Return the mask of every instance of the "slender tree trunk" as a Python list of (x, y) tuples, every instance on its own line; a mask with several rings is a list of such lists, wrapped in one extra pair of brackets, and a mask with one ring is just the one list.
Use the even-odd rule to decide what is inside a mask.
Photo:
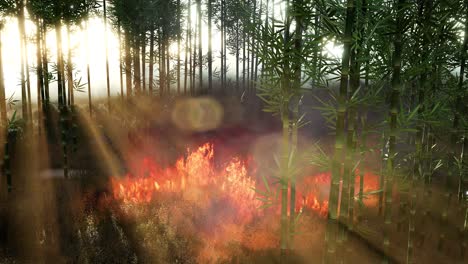
[[(186, 30), (186, 48), (185, 57), (184, 88), (184, 95), (188, 94), (187, 93), (187, 90), (189, 73), (191, 73), (192, 60), (191, 54), (192, 44), (192, 37), (191, 30), (192, 26), (191, 13), (191, 4), (192, 6), (191, 0), (189, 0), (187, 9), (188, 15)], [(190, 75), (190, 81), (191, 79), (191, 74)], [(189, 62), (187, 61), (190, 60)]]
[(220, 53), (221, 57), (220, 64), (221, 62), (220, 80), (222, 89), (224, 89), (224, 44), (225, 40), (224, 31), (224, 23), (225, 25), (224, 19), (225, 21), (224, 13), (225, 5), (224, 0), (221, 0), (221, 4), (220, 15), (221, 16), (220, 21), (220, 46), (221, 48)]
[(106, 66), (106, 80), (108, 107), (109, 112), (111, 107), (110, 104), (110, 80), (109, 63), (108, 46), (108, 42), (107, 23), (107, 17), (106, 0), (103, 0), (103, 10), (104, 30), (105, 28), (104, 37), (105, 46)]
[[(250, 92), (250, 85), (251, 87), (250, 78), (250, 64), (251, 58), (250, 60), (251, 54), (251, 41), (250, 32), (247, 32), (246, 35), (246, 39), (244, 40), (246, 43), (246, 51), (247, 55), (246, 60), (246, 67), (245, 71), (246, 79), (246, 90)], [(251, 18), (247, 18), (248, 21)], [(246, 20), (245, 22), (247, 22)]]
[[(357, 220), (359, 224), (362, 219), (362, 215), (364, 207), (363, 201), (364, 195), (364, 184), (365, 170), (367, 169), (365, 160), (366, 156), (367, 146), (367, 108), (365, 105), (359, 114), (359, 110), (356, 114), (357, 121), (356, 124), (357, 129), (361, 123), (360, 144), (359, 148), (360, 152), (361, 164), (359, 172), (359, 190), (358, 195), (359, 205), (355, 213), (357, 216)], [(361, 28), (361, 34), (362, 36), (368, 27), (368, 7), (367, 0), (362, 0), (361, 12), (363, 24)], [(368, 90), (368, 85), (369, 77), (368, 73), (369, 67), (369, 58), (364, 61), (365, 64), (364, 69), (364, 81), (365, 83), (363, 89), (366, 93)], [(367, 59), (369, 50), (367, 45), (363, 45), (360, 49), (364, 51), (364, 55)], [(361, 39), (361, 44), (366, 40), (365, 36), (364, 39)], [(356, 142), (357, 142), (358, 131), (356, 131)], [(359, 75), (358, 81), (360, 82), (361, 78)], [(356, 144), (356, 149), (358, 148), (357, 143)]]
[[(290, 126), (290, 111), (289, 109), (290, 99), (284, 101), (281, 110), (281, 114), (283, 129), (282, 153), (281, 166), (281, 226), (280, 249), (280, 263), (288, 263), (287, 251), (289, 246), (290, 232), (290, 223), (288, 217), (288, 193), (290, 178), (290, 166), (289, 168), (291, 151)], [(290, 0), (285, 1), (285, 26), (283, 44), (283, 53), (285, 57), (283, 60), (283, 73), (281, 77), (281, 88), (284, 94), (291, 94), (291, 84), (290, 80), (291, 76), (290, 71), (290, 50), (289, 45), (291, 40), (290, 33), (290, 27), (291, 23), (290, 14)], [(249, 75), (248, 70), (246, 75)]]
[[(89, 44), (89, 31), (88, 33), (89, 25), (89, 18), (87, 18), (85, 22), (85, 37), (86, 61), (87, 80), (88, 96), (88, 102), (89, 112), (91, 116), (93, 111), (92, 106), (92, 94), (91, 77), (90, 73)], [(120, 34), (120, 29), (119, 32)], [(123, 97), (123, 92), (122, 95)]]
[(141, 63), (142, 83), (142, 88), (143, 94), (146, 89), (146, 33), (145, 31), (142, 35), (141, 42), (142, 40), (141, 47)]
[(134, 48), (133, 52), (134, 66), (134, 77), (135, 93), (140, 95), (141, 91), (141, 75), (140, 66), (141, 68), (140, 61), (140, 37), (135, 35), (134, 40)]
[[(348, 125), (348, 134), (347, 151), (349, 151), (348, 158), (348, 164), (347, 173), (350, 179), (349, 190), (349, 196), (347, 199), (349, 200), (348, 217), (348, 230), (354, 230), (355, 210), (355, 186), (357, 174), (356, 170), (354, 169), (357, 161), (357, 147), (358, 143), (357, 136), (357, 129), (359, 117), (358, 114), (358, 105), (350, 106), (349, 110)], [(363, 18), (357, 18), (356, 29), (360, 31), (361, 38), (359, 39), (350, 62), (351, 67), (350, 78), (350, 84), (351, 88), (350, 98), (357, 93), (360, 88), (361, 72), (361, 63), (360, 59), (362, 55), (363, 38), (365, 34), (365, 22), (362, 23), (365, 19), (366, 12), (365, 1), (361, 1), (359, 8), (360, 12), (355, 12), (365, 17)], [(348, 251), (352, 247), (347, 247)]]
[(161, 98), (163, 94), (162, 88), (163, 90), (164, 88), (163, 77), (163, 71), (165, 68), (166, 67), (162, 67), (163, 63), (162, 50), (162, 40), (161, 42), (162, 36), (161, 29), (159, 26), (157, 31), (158, 37), (158, 63), (159, 81), (159, 87), (160, 85), (159, 93)]
[(26, 19), (24, 13), (23, 14), (22, 18), (23, 20), (22, 25), (23, 27), (23, 31), (22, 29), (23, 34), (24, 56), (25, 54), (24, 61), (24, 65), (26, 81), (27, 95), (28, 98), (27, 103), (28, 115), (27, 124), (31, 130), (32, 128), (32, 116), (33, 118), (32, 111), (32, 107), (31, 86), (30, 75), (29, 66), (29, 62), (28, 45), (28, 41), (26, 33), (26, 29), (25, 25), (26, 23)]
[[(267, 0), (266, 5), (265, 12), (265, 16), (264, 29), (262, 33), (262, 40), (266, 40), (266, 38), (268, 35), (269, 29), (270, 17), (269, 6), (270, 2), (271, 1)], [(262, 64), (260, 76), (261, 79), (263, 79), (265, 72), (265, 65)], [(263, 52), (265, 55), (267, 51), (267, 47), (265, 44), (262, 52)]]
[(153, 91), (154, 73), (154, 46), (155, 32), (154, 28), (151, 29), (150, 38), (150, 49), (149, 68), (149, 94), (152, 95), (153, 95)]
[(49, 80), (48, 59), (48, 53), (46, 36), (47, 34), (47, 26), (45, 22), (43, 20), (42, 25), (42, 53), (43, 73), (44, 78), (45, 98), (45, 103), (47, 108), (48, 106), (50, 101), (49, 86)]
[(57, 53), (57, 77), (58, 95), (59, 107), (63, 107), (65, 103), (63, 92), (64, 92), (63, 81), (64, 78), (62, 68), (63, 68), (62, 51), (61, 23), (60, 21), (55, 24), (56, 39)]
[(396, 148), (396, 140), (398, 132), (398, 126), (397, 121), (400, 105), (401, 75), (403, 45), (404, 13), (405, 0), (398, 0), (396, 7), (397, 14), (396, 21), (396, 33), (394, 39), (393, 67), (391, 99), (390, 106), (390, 123), (389, 146), (389, 155), (387, 161), (387, 174), (385, 202), (383, 243), (384, 251), (384, 257), (383, 261), (387, 263), (389, 260), (387, 256), (390, 255), (390, 236), (392, 225), (393, 188), (394, 183), (394, 179)]
[[(253, 79), (254, 85), (254, 87), (252, 88), (256, 89), (256, 86), (258, 78), (258, 72), (259, 62), (259, 58), (257, 55), (255, 58), (255, 66)], [(259, 14), (258, 25), (261, 25), (261, 18), (263, 11), (263, 1), (261, 1), (260, 4)], [(259, 46), (257, 43), (255, 46), (255, 50), (257, 51), (259, 47)], [(267, 4), (268, 4), (268, 0), (267, 0)]]
[[(357, 106), (351, 104), (347, 110), (347, 125), (346, 146), (343, 171), (343, 182), (341, 195), (340, 216), (340, 222), (344, 223), (339, 230), (341, 231), (339, 241), (340, 246), (339, 251), (342, 261), (345, 261), (347, 256), (351, 254), (352, 247), (348, 246), (348, 232), (354, 228), (354, 202), (356, 173), (355, 169), (356, 153), (356, 147), (357, 143), (356, 136), (357, 112)], [(350, 58), (349, 87), (348, 99), (350, 102), (357, 91), (358, 91), (360, 83), (360, 64), (359, 59), (361, 56), (361, 50), (362, 40), (361, 38), (358, 44), (351, 51)], [(359, 13), (355, 11), (354, 15), (356, 21), (354, 26), (356, 31), (360, 31), (362, 38), (365, 32), (362, 28), (361, 19), (356, 17)], [(357, 9), (362, 7), (356, 5), (355, 10)], [(359, 5), (361, 1), (356, 1), (356, 4)]]
[[(293, 12), (296, 24), (294, 38), (294, 54), (292, 62), (294, 79), (293, 82), (293, 90), (299, 90), (301, 85), (302, 67), (302, 51), (303, 41), (302, 36), (304, 29), (303, 17), (300, 11), (303, 7), (303, 0), (295, 0), (293, 4)], [(292, 235), (290, 239), (290, 249), (292, 248), (295, 231), (296, 213), (295, 215), (296, 199), (296, 178), (291, 174), (290, 191), (290, 232)], [(292, 114), (292, 128), (291, 126), (292, 134), (292, 153), (293, 155), (297, 154), (298, 144), (299, 109), (300, 101), (295, 99)]]
[(68, 105), (70, 105), (70, 106), (74, 104), (74, 101), (73, 86), (74, 88), (73, 73), (72, 54), (70, 40), (70, 24), (67, 24), (67, 40), (68, 44), (67, 51), (67, 72), (68, 92), (69, 96), (68, 97)]
[(223, 63), (223, 77), (224, 75), (223, 81), (223, 85), (222, 87), (224, 88), (227, 82), (227, 30), (225, 21), (227, 16), (226, 13), (227, 8), (226, 5), (226, 0), (222, 0), (224, 5), (223, 12), (224, 23), (223, 24), (223, 34), (222, 32), (223, 38), (223, 46), (222, 44), (223, 55), (222, 59)]
[(207, 0), (208, 2), (208, 55), (207, 53), (208, 61), (208, 90), (211, 94), (212, 90), (212, 73), (213, 69), (212, 62), (213, 61), (212, 54), (212, 0)]
[(117, 29), (118, 31), (119, 50), (119, 73), (120, 89), (121, 99), (123, 102), (124, 98), (124, 93), (123, 74), (123, 53), (122, 36), (120, 22), (118, 19)]
[[(37, 99), (38, 119), (38, 123), (39, 131), (43, 130), (42, 129), (42, 109), (43, 111), (42, 105), (44, 101), (45, 94), (44, 93), (44, 78), (43, 73), (42, 52), (42, 31), (41, 33), (42, 28), (40, 24), (40, 20), (35, 18), (36, 30), (36, 58), (37, 90)], [(0, 100), (2, 100), (1, 94), (0, 96)], [(1, 56), (0, 59), (1, 61)]]
[(245, 90), (246, 88), (246, 62), (247, 58), (246, 57), (246, 35), (246, 29), (244, 25), (241, 26), (243, 27), (242, 29), (243, 33), (242, 40), (243, 49), (242, 47), (242, 89)]
[(203, 56), (202, 37), (202, 19), (201, 4), (201, 0), (197, 0), (197, 4), (198, 22), (198, 50), (199, 48), (198, 56), (198, 60), (199, 66), (198, 64), (199, 70), (199, 90), (203, 90)]
[(167, 77), (166, 70), (166, 43), (164, 39), (164, 32), (160, 32), (161, 53), (160, 57), (160, 96), (162, 97), (164, 93), (164, 89), (166, 88), (166, 75)]
[(236, 23), (236, 91), (239, 91), (240, 79), (240, 45), (239, 40), (240, 36), (239, 29), (240, 25), (239, 23), (239, 19), (237, 19)]
[[(1, 124), (0, 122), (0, 127), (3, 128), (2, 131), (6, 131), (5, 129), (8, 124), (7, 111), (6, 99), (5, 90), (5, 83), (3, 67), (3, 50), (2, 43), (3, 45), (2, 35), (2, 31), (0, 28), (0, 118)], [(5, 143), (2, 136), (2, 147), (4, 143)]]
[(125, 70), (126, 82), (127, 98), (130, 98), (132, 95), (132, 58), (131, 49), (130, 44), (131, 46), (130, 34), (127, 28), (124, 32), (125, 44)]
[[(362, 160), (359, 173), (359, 204), (357, 216), (359, 224), (363, 218), (364, 202), (363, 204), (364, 194), (364, 183), (365, 171), (367, 168), (366, 156), (367, 148), (367, 138), (368, 134), (367, 121), (368, 111), (366, 106), (364, 106), (360, 114), (361, 134), (360, 148), (361, 154), (360, 156)], [(361, 48), (364, 49), (364, 57), (367, 59), (363, 62), (365, 63), (364, 70), (364, 92), (367, 92), (369, 89), (369, 74), (370, 69), (369, 65), (370, 61), (369, 59), (370, 49), (368, 44), (366, 44)], [(369, 20), (370, 15), (368, 15), (369, 10), (367, 0), (363, 0), (361, 10), (362, 8), (363, 24), (362, 31), (364, 31), (368, 28)]]
[(334, 263), (336, 259), (336, 237), (338, 229), (338, 208), (340, 207), (339, 194), (340, 181), (342, 178), (342, 165), (341, 167), (344, 151), (346, 138), (345, 129), (345, 120), (347, 109), (348, 84), (350, 65), (350, 58), (352, 42), (352, 37), (355, 13), (355, 0), (347, 0), (345, 27), (343, 39), (344, 46), (341, 67), (340, 89), (339, 90), (337, 115), (336, 124), (336, 137), (332, 169), (332, 175), (329, 199), (329, 204), (328, 221), (326, 233), (326, 248), (325, 263)]
[(182, 27), (181, 18), (181, 5), (180, 0), (177, 0), (177, 19), (178, 23), (177, 34), (177, 94), (180, 95), (181, 91), (181, 59), (180, 55), (181, 49), (181, 31)]
[(198, 21), (199, 21), (196, 17), (195, 21), (194, 34), (193, 53), (193, 57), (192, 61), (193, 63), (192, 68), (192, 72), (191, 91), (191, 95), (194, 95), (196, 89), (196, 85), (195, 81), (196, 75), (197, 57), (197, 37), (199, 37), (197, 33), (198, 25)]
[[(253, 37), (251, 37), (250, 45), (251, 53), (251, 59), (250, 64), (251, 62), (250, 71), (250, 81), (249, 85), (252, 90), (254, 85), (255, 68), (256, 64), (255, 63), (256, 59), (255, 61), (255, 38)], [(258, 1), (254, 0), (253, 3), (252, 22), (253, 26), (256, 26), (256, 19), (257, 13), (256, 15), (257, 7), (257, 2)]]
[(166, 46), (165, 44), (166, 50), (166, 68), (167, 66), (166, 73), (166, 84), (167, 94), (170, 95), (171, 93), (171, 81), (172, 83), (170, 68), (170, 62), (169, 43), (169, 39), (166, 39)]
[(18, 12), (18, 24), (20, 36), (20, 56), (21, 68), (20, 72), (21, 80), (21, 89), (22, 109), (22, 113), (23, 117), (27, 122), (28, 118), (28, 102), (26, 86), (25, 67), (25, 59), (27, 55), (25, 47), (26, 47), (25, 41), (26, 41), (25, 37), (24, 24), (24, 0), (17, 0)]
[(58, 91), (59, 103), (60, 119), (59, 123), (61, 130), (61, 141), (63, 161), (63, 165), (64, 177), (68, 179), (68, 156), (67, 135), (68, 131), (67, 127), (66, 114), (67, 110), (66, 107), (67, 99), (66, 101), (65, 82), (65, 73), (62, 43), (61, 21), (58, 21), (55, 25), (56, 36), (57, 46), (57, 67), (58, 65), (57, 75)]
[(0, 127), (1, 131), (0, 138), (0, 143), (3, 148), (3, 163), (1, 167), (1, 172), (5, 175), (6, 179), (7, 187), (7, 192), (10, 193), (12, 189), (11, 181), (12, 181), (10, 166), (9, 144), (8, 141), (8, 123), (7, 110), (5, 90), (5, 83), (3, 67), (3, 50), (2, 43), (3, 45), (2, 32), (3, 28), (0, 28)]

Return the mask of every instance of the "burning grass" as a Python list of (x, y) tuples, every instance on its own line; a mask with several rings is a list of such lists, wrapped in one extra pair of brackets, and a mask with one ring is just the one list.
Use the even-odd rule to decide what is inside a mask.
[[(151, 241), (156, 238), (150, 234), (159, 233), (154, 230), (160, 223), (164, 223), (169, 227), (166, 236), (174, 238), (177, 236), (196, 237), (196, 254), (198, 263), (206, 263), (226, 261), (246, 251), (264, 251), (276, 249), (279, 242), (279, 195), (273, 195), (271, 206), (265, 207), (262, 192), (267, 188), (252, 158), (237, 156), (222, 164), (215, 163), (215, 146), (211, 143), (206, 143), (194, 149), (189, 149), (171, 166), (163, 168), (149, 156), (130, 166), (133, 172), (121, 177), (112, 177), (111, 182), (113, 197), (125, 216), (135, 220), (146, 244), (146, 252), (151, 252), (154, 245)], [(312, 232), (315, 228), (310, 216), (320, 222), (326, 217), (328, 209), (328, 190), (330, 183), (330, 173), (322, 173), (300, 178), (296, 205), (296, 212), (306, 213), (308, 221), (299, 221), (298, 230), (303, 233)], [(378, 189), (377, 176), (366, 172), (365, 181), (365, 192)], [(371, 199), (364, 203), (371, 205), (375, 202)], [(360, 182), (356, 181), (356, 192)], [(272, 192), (278, 192), (275, 187)]]

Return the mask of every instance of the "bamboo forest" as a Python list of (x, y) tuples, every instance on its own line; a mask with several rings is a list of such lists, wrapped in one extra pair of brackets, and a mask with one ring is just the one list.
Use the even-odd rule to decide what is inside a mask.
[(443, 264), (468, 263), (468, 0), (0, 0), (0, 264), (26, 263), (143, 264), (187, 263), (218, 264), (400, 263)]

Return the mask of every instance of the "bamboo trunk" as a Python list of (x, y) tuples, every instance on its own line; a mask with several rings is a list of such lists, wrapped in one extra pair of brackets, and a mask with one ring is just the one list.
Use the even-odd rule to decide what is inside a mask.
[[(87, 78), (88, 98), (88, 102), (89, 112), (91, 116), (92, 114), (92, 93), (91, 78), (90, 71), (89, 52), (89, 35), (88, 31), (89, 25), (89, 19), (86, 19), (85, 24), (85, 38), (86, 58), (86, 66)], [(123, 92), (122, 95), (123, 97)]]
[(236, 24), (236, 91), (239, 91), (240, 81), (240, 61), (239, 36), (239, 19), (237, 19)]
[(160, 61), (159, 65), (160, 65), (159, 69), (160, 75), (160, 97), (162, 97), (164, 93), (164, 90), (166, 86), (166, 48), (165, 46), (166, 44), (164, 40), (164, 32), (160, 32), (160, 46), (161, 44), (160, 51)]
[(347, 0), (346, 16), (345, 25), (345, 30), (343, 40), (344, 45), (341, 66), (341, 73), (339, 94), (336, 124), (336, 137), (334, 154), (332, 168), (332, 175), (329, 199), (329, 204), (328, 221), (326, 233), (326, 244), (325, 263), (334, 263), (336, 260), (336, 248), (338, 225), (338, 220), (341, 220), (342, 215), (337, 213), (340, 206), (339, 195), (340, 180), (342, 179), (342, 160), (343, 158), (346, 138), (345, 121), (347, 109), (348, 83), (350, 67), (350, 58), (352, 42), (352, 37), (355, 12), (355, 0)]
[[(302, 67), (302, 62), (301, 58), (303, 53), (303, 41), (302, 37), (304, 29), (303, 17), (300, 11), (303, 6), (303, 0), (295, 0), (293, 5), (294, 5), (293, 13), (296, 14), (294, 18), (296, 23), (295, 31), (293, 59), (292, 58), (293, 84), (292, 88), (295, 90), (299, 90), (301, 85)], [(296, 216), (295, 212), (296, 204), (296, 177), (291, 174), (290, 191), (290, 230), (291, 236), (289, 249), (292, 249), (294, 242)], [(296, 155), (298, 147), (298, 133), (299, 111), (300, 99), (293, 101), (294, 105), (292, 113), (292, 124), (291, 131), (292, 129), (291, 144), (291, 155)]]
[[(251, 50), (250, 72), (250, 89), (253, 89), (254, 85), (255, 67), (256, 66), (255, 61), (256, 61), (255, 58), (255, 39), (256, 38), (252, 37), (250, 42)], [(256, 15), (257, 1), (255, 0), (253, 2), (252, 22), (253, 26), (257, 25), (256, 24), (256, 19), (257, 13)]]
[(196, 76), (197, 56), (197, 37), (199, 37), (197, 33), (198, 23), (198, 19), (195, 19), (194, 35), (193, 46), (192, 71), (191, 91), (191, 95), (194, 95), (196, 90), (196, 85), (195, 80)]
[[(260, 56), (256, 56), (255, 59), (255, 64), (253, 80), (254, 84), (253, 88), (255, 91), (256, 87), (258, 78), (259, 57)], [(261, 25), (261, 18), (263, 11), (263, 1), (260, 2), (259, 14), (258, 25)], [(255, 50), (256, 52), (259, 47), (259, 46), (256, 42)]]
[(106, 79), (107, 95), (107, 99), (108, 109), (110, 112), (111, 107), (110, 98), (110, 76), (109, 67), (108, 42), (107, 23), (107, 17), (106, 0), (103, 0), (103, 9), (104, 31), (105, 52), (106, 62)]
[(65, 103), (63, 92), (64, 92), (63, 81), (64, 77), (62, 69), (63, 68), (62, 51), (61, 29), (61, 23), (60, 21), (55, 24), (56, 39), (57, 53), (57, 79), (58, 93), (58, 97), (59, 107), (62, 107)]
[(166, 40), (166, 46), (165, 44), (166, 50), (166, 68), (167, 66), (166, 73), (166, 86), (167, 94), (169, 95), (171, 92), (171, 80), (172, 82), (170, 71), (170, 62), (169, 45), (169, 39)]
[(181, 6), (180, 0), (177, 0), (177, 19), (178, 23), (177, 36), (177, 94), (180, 95), (181, 91), (181, 59), (180, 54), (181, 50), (180, 45), (181, 47), (181, 30), (182, 26), (181, 25)]
[(26, 86), (25, 67), (25, 59), (27, 55), (25, 50), (26, 44), (25, 45), (26, 38), (25, 40), (24, 17), (24, 4), (23, 0), (18, 0), (18, 24), (20, 36), (20, 63), (21, 71), (20, 69), (21, 83), (21, 91), (22, 111), (22, 115), (24, 120), (28, 121), (28, 102)]
[(1, 136), (0, 140), (1, 144), (0, 146), (3, 146), (5, 142), (6, 135), (2, 134), (6, 132), (6, 128), (8, 124), (7, 111), (6, 101), (5, 90), (5, 83), (3, 67), (3, 50), (2, 43), (3, 45), (2, 34), (2, 30), (0, 27), (0, 128), (4, 131), (0, 135)]
[(67, 40), (68, 44), (67, 51), (67, 74), (68, 92), (69, 96), (68, 97), (68, 105), (73, 105), (74, 103), (73, 89), (74, 85), (73, 76), (73, 71), (72, 56), (70, 40), (70, 24), (67, 24)]
[(390, 106), (390, 123), (389, 146), (387, 170), (387, 180), (385, 194), (384, 229), (383, 237), (384, 255), (383, 261), (387, 263), (389, 262), (388, 255), (390, 255), (390, 235), (392, 231), (392, 218), (393, 196), (393, 192), (395, 168), (395, 161), (397, 153), (396, 148), (396, 141), (398, 134), (398, 129), (397, 118), (399, 113), (400, 105), (401, 76), (402, 58), (403, 46), (404, 14), (405, 0), (399, 0), (396, 7), (397, 14), (396, 23), (396, 28), (397, 30), (394, 39), (393, 67), (391, 99)]
[(142, 93), (145, 93), (146, 87), (146, 32), (144, 32), (143, 34), (142, 32), (142, 37), (141, 42), (142, 40), (141, 49), (141, 59), (142, 83)]
[(47, 26), (45, 22), (43, 20), (42, 25), (42, 37), (41, 35), (42, 41), (42, 59), (43, 67), (44, 85), (45, 103), (46, 107), (48, 107), (50, 101), (49, 88), (49, 80), (48, 59), (48, 54), (46, 37), (47, 33)]
[(140, 61), (140, 39), (137, 35), (134, 39), (133, 56), (134, 62), (134, 77), (135, 93), (139, 95), (141, 92), (141, 77), (140, 66), (141, 68)]
[(125, 45), (125, 68), (126, 84), (127, 98), (129, 99), (132, 95), (132, 69), (131, 71), (132, 65), (132, 59), (130, 43), (131, 43), (130, 39), (130, 35), (128, 29), (125, 29), (124, 33)]
[(123, 74), (123, 54), (122, 49), (123, 51), (122, 42), (122, 37), (121, 30), (120, 21), (118, 21), (117, 28), (118, 33), (119, 51), (119, 72), (120, 90), (121, 99), (123, 102), (124, 98), (124, 93)]
[(211, 94), (213, 88), (212, 85), (212, 81), (213, 65), (212, 60), (213, 62), (212, 53), (212, 2), (211, 0), (207, 0), (208, 2), (208, 55), (207, 53), (208, 61), (208, 90)]
[[(43, 67), (42, 60), (42, 42), (40, 21), (37, 19), (35, 20), (36, 28), (36, 60), (37, 68), (36, 66), (37, 82), (37, 100), (38, 122), (38, 128), (41, 134), (42, 132), (42, 121), (43, 123), (42, 110), (43, 110), (42, 105), (44, 101), (45, 94), (44, 93), (44, 79), (42, 67)], [(4, 93), (2, 98), (0, 94), (0, 100), (4, 100)], [(2, 75), (4, 73), (0, 73)], [(1, 55), (0, 58), (1, 61)]]
[(192, 21), (191, 20), (191, 0), (189, 0), (187, 8), (188, 16), (186, 30), (186, 38), (185, 51), (185, 55), (184, 64), (185, 62), (184, 69), (184, 95), (187, 95), (188, 85), (188, 76), (191, 71), (191, 37), (191, 25)]
[(246, 54), (246, 29), (244, 25), (243, 24), (242, 33), (242, 46), (243, 44), (242, 53), (242, 89), (245, 90), (246, 88), (246, 59), (247, 61)]
[(220, 32), (221, 36), (220, 39), (220, 43), (221, 51), (220, 49), (221, 61), (220, 59), (221, 66), (220, 77), (221, 87), (224, 88), (224, 44), (225, 40), (224, 31), (224, 18), (225, 20), (224, 13), (225, 5), (224, 0), (221, 0), (221, 4), (220, 17), (221, 15), (220, 22)]
[[(290, 181), (290, 160), (291, 150), (290, 117), (289, 118), (290, 113), (289, 109), (290, 99), (285, 99), (280, 110), (283, 128), (282, 133), (281, 173), (280, 177), (281, 181), (281, 226), (280, 249), (280, 263), (288, 263), (288, 249), (290, 246), (290, 223), (288, 217), (288, 199), (289, 201), (288, 193)], [(282, 62), (283, 74), (281, 77), (281, 88), (284, 94), (291, 94), (291, 84), (290, 80), (291, 76), (290, 71), (290, 67), (291, 59), (289, 55), (290, 48), (289, 47), (291, 41), (290, 30), (291, 21), (290, 16), (290, 0), (285, 1), (286, 8), (285, 13), (285, 27), (283, 41), (283, 51), (284, 57)], [(247, 70), (247, 79), (250, 74)]]
[(197, 4), (198, 22), (198, 50), (199, 48), (198, 56), (198, 60), (199, 66), (198, 64), (199, 70), (199, 90), (203, 90), (203, 58), (202, 39), (202, 19), (201, 4), (201, 0), (197, 0)]
[(153, 93), (153, 89), (154, 75), (154, 44), (155, 32), (153, 28), (152, 27), (150, 34), (150, 47), (149, 66), (149, 93), (152, 97)]

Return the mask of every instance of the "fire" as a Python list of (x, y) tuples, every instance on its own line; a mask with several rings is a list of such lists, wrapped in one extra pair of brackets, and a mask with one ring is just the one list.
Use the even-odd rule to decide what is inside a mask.
[(216, 194), (218, 197), (228, 199), (240, 210), (240, 215), (250, 219), (257, 210), (261, 202), (255, 199), (255, 193), (256, 183), (252, 176), (248, 175), (246, 164), (241, 158), (235, 157), (220, 170), (215, 168), (214, 161), (214, 148), (212, 144), (206, 143), (198, 148), (194, 151), (187, 150), (188, 155), (177, 160), (174, 167), (164, 169), (159, 166), (148, 158), (143, 159), (136, 175), (128, 173), (123, 179), (113, 178), (112, 182), (114, 199), (122, 201), (125, 204), (140, 204), (149, 203), (157, 197), (158, 193), (166, 193), (173, 192), (182, 194), (185, 199), (192, 201), (206, 200), (206, 195)]
[[(150, 203), (160, 193), (181, 193), (185, 199), (192, 201), (206, 200), (209, 195), (217, 195), (217, 198), (229, 199), (236, 207), (240, 216), (250, 219), (259, 212), (258, 208), (262, 203), (257, 199), (255, 190), (258, 186), (255, 176), (248, 174), (247, 161), (235, 156), (220, 169), (215, 169), (214, 158), (214, 146), (210, 143), (206, 143), (192, 151), (187, 148), (187, 156), (179, 158), (173, 167), (162, 168), (149, 158), (143, 158), (136, 175), (128, 173), (123, 179), (113, 178), (112, 182), (114, 198), (121, 201), (125, 204), (139, 204)], [(331, 177), (331, 173), (321, 173), (300, 179), (297, 184), (296, 211), (301, 211), (305, 209), (312, 210), (325, 217), (328, 211), (328, 195)], [(367, 172), (364, 176), (364, 192), (378, 190), (378, 180), (376, 175)], [(375, 199), (371, 198), (364, 201), (365, 205), (375, 205)], [(359, 191), (359, 177), (356, 177), (355, 188), (356, 197)]]
[[(155, 203), (179, 201), (193, 210), (193, 212), (185, 212), (195, 219), (204, 219), (193, 221), (192, 227), (203, 241), (208, 241), (200, 253), (199, 262), (208, 263), (210, 259), (226, 259), (230, 241), (251, 249), (266, 249), (275, 247), (277, 240), (275, 233), (271, 228), (278, 228), (277, 222), (280, 205), (278, 194), (273, 204), (273, 210), (262, 210), (263, 201), (259, 195), (261, 189), (265, 188), (264, 182), (257, 177), (253, 162), (248, 158), (234, 157), (223, 164), (215, 163), (215, 153), (213, 144), (206, 143), (193, 150), (188, 149), (185, 155), (176, 160), (173, 166), (164, 168), (148, 157), (137, 163), (133, 172), (126, 175), (122, 178), (113, 178), (111, 182), (114, 199), (120, 203), (127, 213), (131, 213), (131, 207), (141, 208)], [(297, 182), (295, 211), (300, 212), (309, 211), (325, 219), (328, 212), (328, 199), (331, 173), (322, 173), (305, 177), (298, 177)], [(370, 173), (365, 173), (364, 192), (378, 189), (378, 177)], [(363, 201), (367, 205), (372, 205), (377, 200), (373, 198)], [(355, 195), (359, 193), (359, 179), (357, 176), (355, 188)], [(181, 211), (176, 207), (181, 204), (175, 203), (170, 211), (175, 212)], [(174, 220), (173, 224), (177, 225), (183, 222), (186, 228), (186, 220)], [(273, 212), (272, 216), (266, 212)]]
[[(312, 210), (316, 212), (322, 217), (326, 217), (328, 212), (328, 200), (329, 188), (331, 180), (331, 173), (321, 173), (313, 176), (305, 177), (298, 185), (298, 197), (296, 197), (296, 211), (300, 211), (306, 209)], [(377, 190), (379, 189), (378, 176), (367, 171), (364, 175), (364, 185), (363, 192), (365, 193)], [(367, 206), (375, 206), (377, 202), (377, 197), (365, 197), (362, 202)], [(360, 182), (360, 177), (355, 177), (354, 195), (358, 198)], [(358, 176), (360, 171), (355, 171)]]

